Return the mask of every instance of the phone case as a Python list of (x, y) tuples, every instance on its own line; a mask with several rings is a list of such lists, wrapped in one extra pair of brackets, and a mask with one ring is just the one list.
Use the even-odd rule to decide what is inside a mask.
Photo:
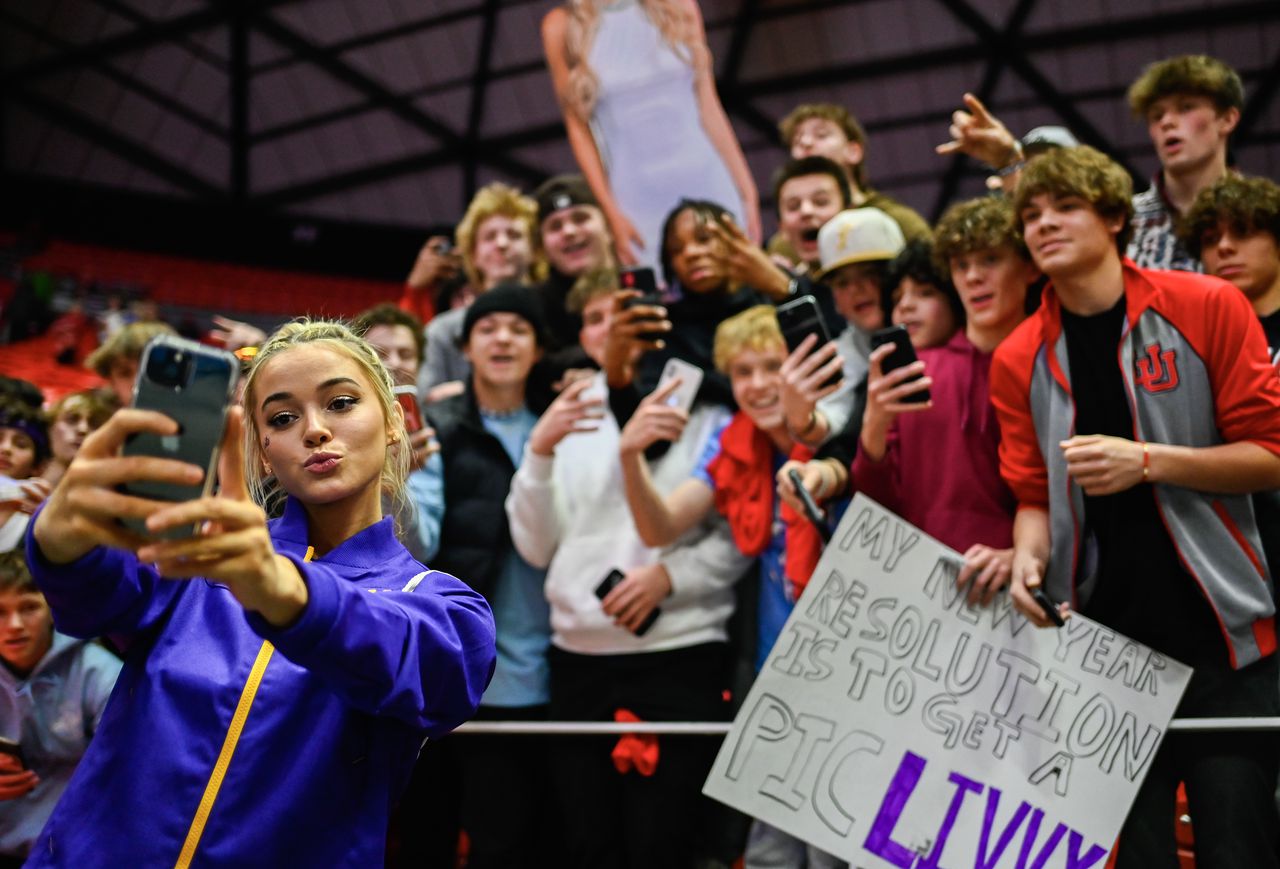
[[(228, 410), (239, 375), (238, 361), (232, 354), (173, 336), (158, 336), (144, 348), (135, 385), (133, 407), (160, 412), (179, 423), (179, 434), (168, 436), (140, 432), (125, 442), (122, 455), (142, 455), (174, 459), (206, 468), (203, 482), (189, 486), (149, 481), (130, 482), (120, 487), (128, 494), (150, 499), (179, 502), (199, 498), (211, 493)], [(140, 520), (122, 519), (126, 526), (140, 533), (149, 534)], [(186, 537), (192, 529), (173, 529), (166, 537)]]
[[(873, 350), (885, 344), (891, 344), (895, 347), (881, 363), (881, 371), (886, 373), (916, 362), (918, 358), (905, 327), (898, 325), (875, 331), (871, 337), (871, 346)], [(930, 392), (926, 389), (904, 397), (902, 401), (908, 403), (927, 403), (930, 399)], [(909, 378), (907, 382), (918, 379), (924, 375), (918, 375), (917, 377)]]
[(691, 411), (705, 373), (698, 367), (680, 359), (672, 358), (665, 364), (658, 383), (659, 389), (669, 381), (678, 377), (682, 380), (681, 385), (665, 400), (668, 406), (681, 409), (687, 413)]
[[(815, 352), (831, 340), (826, 324), (816, 300), (813, 295), (803, 295), (789, 301), (778, 307), (776, 312), (780, 328), (789, 353), (794, 352), (809, 334), (817, 334), (818, 341), (813, 349)], [(838, 372), (827, 379), (822, 385), (826, 387), (839, 383), (843, 374)]]

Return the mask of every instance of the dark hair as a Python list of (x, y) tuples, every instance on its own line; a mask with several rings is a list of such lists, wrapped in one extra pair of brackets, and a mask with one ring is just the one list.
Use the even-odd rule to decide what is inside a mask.
[(403, 326), (408, 328), (414, 339), (418, 364), (422, 365), (425, 358), (425, 343), (422, 323), (413, 315), (388, 302), (384, 302), (373, 306), (357, 314), (352, 323), (354, 332), (363, 338), (373, 326)]
[(41, 593), (31, 574), (25, 559), (24, 551), (20, 548), (0, 553), (0, 592), (15, 592), (19, 594), (32, 593)]
[(811, 103), (798, 105), (778, 125), (783, 145), (789, 150), (793, 139), (800, 124), (812, 118), (819, 118), (833, 122), (840, 127), (849, 141), (857, 143), (863, 148), (864, 159), (851, 169), (854, 179), (861, 189), (866, 187), (865, 159), (866, 145), (866, 134), (854, 115), (841, 105), (827, 103)]
[(931, 242), (927, 239), (915, 239), (910, 241), (889, 264), (885, 282), (891, 304), (893, 292), (906, 277), (918, 283), (931, 285), (939, 290), (946, 299), (957, 324), (965, 324), (965, 312), (958, 293), (950, 279), (949, 272), (940, 270), (934, 258)]
[(36, 466), (49, 458), (51, 452), (47, 421), (43, 411), (39, 406), (34, 407), (20, 399), (9, 398), (0, 401), (0, 428), (12, 428), (22, 433), (31, 439), (34, 449)]
[(1242, 82), (1235, 70), (1218, 59), (1205, 55), (1185, 55), (1159, 61), (1148, 65), (1127, 92), (1132, 113), (1139, 118), (1145, 116), (1152, 103), (1167, 96), (1186, 94), (1206, 97), (1213, 101), (1219, 114), (1231, 108), (1241, 109), (1244, 103)]
[(1087, 201), (1103, 219), (1122, 219), (1121, 229), (1116, 238), (1117, 249), (1123, 254), (1133, 233), (1132, 179), (1124, 168), (1103, 153), (1089, 146), (1082, 145), (1047, 152), (1030, 160), (1019, 181), (1013, 201), (1018, 226), (1021, 227), (1021, 213), (1030, 200), (1037, 195), (1046, 194), (1056, 197), (1077, 196)]
[(24, 379), (0, 375), (0, 400), (14, 400), (38, 409), (44, 404), (44, 395), (37, 385)]
[(1021, 234), (1021, 224), (1010, 201), (1004, 197), (982, 196), (953, 205), (943, 215), (934, 228), (934, 254), (937, 268), (950, 274), (950, 258), (978, 250), (999, 248), (1007, 245), (1025, 260), (1031, 259)]
[(667, 215), (664, 221), (660, 237), (662, 241), (660, 256), (660, 262), (663, 278), (668, 287), (674, 286), (678, 281), (674, 269), (673, 260), (670, 250), (676, 222), (680, 215), (687, 211), (693, 212), (696, 218), (702, 221), (713, 221), (722, 222), (733, 219), (731, 213), (720, 204), (706, 200), (682, 199)]
[(1196, 257), (1201, 257), (1202, 240), (1205, 233), (1225, 223), (1238, 235), (1247, 235), (1257, 232), (1267, 232), (1280, 244), (1280, 186), (1266, 178), (1244, 178), (1232, 175), (1227, 175), (1200, 193), (1178, 227), (1179, 236), (1189, 251)]
[(852, 207), (852, 193), (848, 177), (841, 166), (828, 158), (820, 156), (809, 156), (802, 158), (788, 160), (775, 174), (773, 180), (773, 191), (775, 200), (780, 208), (781, 190), (785, 183), (797, 177), (812, 175), (827, 175), (835, 180), (841, 195), (842, 211)]

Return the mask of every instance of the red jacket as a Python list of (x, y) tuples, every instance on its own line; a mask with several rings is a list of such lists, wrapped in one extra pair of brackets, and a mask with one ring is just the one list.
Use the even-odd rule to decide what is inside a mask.
[[(1116, 353), (1134, 420), (1134, 440), (1202, 447), (1248, 440), (1280, 455), (1280, 379), (1270, 363), (1263, 331), (1245, 296), (1226, 281), (1190, 273), (1143, 270), (1124, 260), (1126, 318)], [(992, 399), (1001, 425), (1000, 470), (1021, 505), (1046, 509), (1050, 516), (1051, 550), (1044, 581), (1051, 596), (1079, 604), (1075, 583), (1084, 510), (1082, 490), (1068, 477), (1059, 442), (1074, 435), (1075, 410), (1065, 338), (1061, 330), (1060, 303), (1049, 286), (1040, 309), (997, 348), (992, 367)], [(1265, 561), (1249, 496), (1206, 493), (1159, 483), (1153, 487), (1157, 507), (1185, 567), (1195, 577), (1218, 616), (1234, 667), (1243, 667), (1275, 650), (1274, 613)]]

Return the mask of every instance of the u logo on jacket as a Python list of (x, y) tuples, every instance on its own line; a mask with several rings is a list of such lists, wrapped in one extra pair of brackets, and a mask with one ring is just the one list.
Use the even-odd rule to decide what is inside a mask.
[(1176, 349), (1162, 350), (1158, 342), (1146, 347), (1147, 357), (1136, 359), (1135, 364), (1137, 371), (1135, 382), (1150, 393), (1154, 394), (1168, 391), (1178, 387), (1179, 377), (1176, 365)]

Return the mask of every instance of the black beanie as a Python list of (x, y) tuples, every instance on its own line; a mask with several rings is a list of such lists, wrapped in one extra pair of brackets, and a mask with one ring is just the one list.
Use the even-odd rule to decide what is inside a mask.
[(483, 317), (496, 312), (513, 313), (525, 319), (532, 327), (539, 347), (546, 347), (547, 331), (539, 294), (536, 288), (516, 283), (505, 283), (479, 295), (466, 310), (460, 344), (465, 345), (475, 324)]

